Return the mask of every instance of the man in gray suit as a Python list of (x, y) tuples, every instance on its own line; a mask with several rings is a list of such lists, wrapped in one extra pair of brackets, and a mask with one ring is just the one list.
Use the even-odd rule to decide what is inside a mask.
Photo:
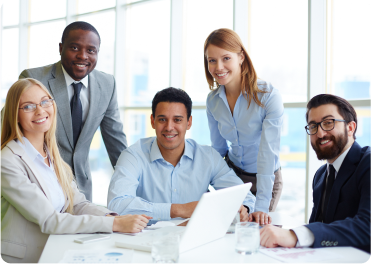
[(45, 85), (54, 98), (58, 108), (57, 137), (60, 152), (62, 157), (73, 169), (79, 189), (83, 192), (88, 200), (92, 201), (92, 185), (90, 169), (88, 158), (89, 150), (93, 136), (99, 126), (112, 166), (115, 166), (120, 153), (127, 147), (127, 143), (119, 113), (115, 80), (113, 76), (93, 69), (97, 63), (100, 44), (100, 36), (96, 29), (87, 22), (74, 22), (66, 27), (62, 36), (62, 41), (59, 45), (61, 60), (54, 64), (38, 68), (24, 70), (18, 78), (35, 78)]

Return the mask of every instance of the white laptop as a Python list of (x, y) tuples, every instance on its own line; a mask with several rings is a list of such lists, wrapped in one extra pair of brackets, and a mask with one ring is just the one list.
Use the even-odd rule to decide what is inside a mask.
[(180, 233), (180, 246), (179, 251), (184, 252), (194, 248), (205, 244), (223, 237), (226, 233), (250, 189), (252, 184), (250, 183), (226, 188), (212, 192), (204, 193), (201, 198), (190, 219), (186, 227), (178, 226), (166, 227), (153, 231), (149, 231), (141, 235), (132, 237), (126, 236), (116, 242), (116, 246), (144, 251), (151, 251), (152, 239), (157, 236), (160, 231), (162, 236), (171, 233)]

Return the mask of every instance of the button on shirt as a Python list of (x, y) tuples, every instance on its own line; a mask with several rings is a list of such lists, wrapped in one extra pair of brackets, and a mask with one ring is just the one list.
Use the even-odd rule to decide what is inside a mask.
[(54, 171), (54, 168), (50, 160), (49, 161), (51, 166), (50, 167), (44, 162), (44, 158), (42, 156), (34, 147), (29, 141), (26, 137), (22, 137), (25, 144), (18, 140), (15, 141), (25, 150), (26, 153), (31, 159), (34, 163), (37, 170), (39, 172), (38, 177), (42, 177), (48, 188), (49, 193), (51, 202), (53, 206), (57, 212), (61, 212), (62, 208), (63, 208), (65, 203), (65, 199), (63, 191), (59, 183), (56, 175)]
[[(267, 93), (258, 93), (259, 100), (264, 104), (264, 108), (259, 106), (252, 100), (248, 109), (248, 102), (242, 92), (237, 100), (232, 114), (227, 100), (225, 88), (222, 84), (219, 88), (209, 93), (207, 100), (207, 114), (210, 132), (212, 147), (218, 151), (223, 158), (228, 153), (230, 160), (237, 166), (249, 173), (257, 173), (257, 190), (255, 211), (259, 211), (268, 212), (270, 203), (275, 176), (274, 173), (280, 166), (279, 158), (280, 142), (280, 135), (284, 110), (281, 96), (278, 90), (272, 87), (271, 84), (258, 80), (258, 87), (262, 90), (267, 91)], [(229, 147), (227, 141), (231, 143)]]
[(82, 114), (82, 125), (83, 125), (87, 117), (87, 116), (89, 109), (89, 104), (90, 92), (88, 88), (88, 83), (89, 78), (88, 75), (84, 77), (81, 81), (75, 81), (65, 70), (63, 66), (64, 65), (61, 65), (67, 86), (69, 101), (70, 102), (75, 92), (74, 93), (74, 88), (72, 84), (75, 83), (81, 82), (83, 84), (81, 90), (80, 94), (80, 98), (82, 106), (83, 113)]
[[(292, 229), (295, 233), (298, 239), (296, 246), (297, 247), (308, 247), (313, 245), (315, 238), (312, 232), (308, 228), (304, 226), (302, 226)], [(332, 164), (335, 170), (335, 181), (339, 170), (343, 162), (351, 147), (351, 146), (341, 154)], [(327, 167), (326, 184), (327, 182), (329, 171), (329, 167), (330, 163), (327, 162)]]
[[(203, 193), (207, 192), (209, 184), (213, 186), (216, 190), (219, 189), (243, 184), (242, 180), (237, 177), (233, 170), (228, 167), (226, 163), (214, 149), (209, 146), (204, 146), (197, 144), (193, 139), (186, 139), (184, 153), (178, 163), (175, 167), (163, 158), (159, 149), (156, 137), (140, 139), (134, 145), (123, 151), (119, 158), (109, 187), (108, 196), (108, 208), (113, 211), (117, 212), (121, 215), (126, 214), (145, 214), (153, 217), (154, 220), (170, 220), (170, 209), (172, 203), (182, 204), (200, 200)], [(249, 207), (251, 213), (254, 208), (255, 198), (250, 191), (243, 203), (243, 204)]]

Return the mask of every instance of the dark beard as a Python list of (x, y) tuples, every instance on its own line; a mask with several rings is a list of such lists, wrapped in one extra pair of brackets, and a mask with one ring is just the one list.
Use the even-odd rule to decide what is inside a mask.
[[(342, 151), (348, 142), (347, 131), (347, 129), (345, 125), (344, 133), (335, 138), (336, 137), (332, 135), (330, 136), (325, 136), (324, 138), (318, 139), (316, 141), (314, 145), (311, 141), (311, 144), (313, 148), (316, 153), (318, 159), (321, 160), (330, 160), (338, 156)], [(326, 148), (325, 150), (321, 150), (320, 147), (320, 142), (323, 140), (330, 140), (334, 143), (332, 147), (330, 148)]]

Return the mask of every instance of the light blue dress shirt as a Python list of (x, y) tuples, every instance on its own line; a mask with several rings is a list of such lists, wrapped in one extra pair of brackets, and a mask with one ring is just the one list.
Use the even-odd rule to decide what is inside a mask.
[[(204, 146), (197, 144), (193, 139), (186, 139), (184, 153), (178, 163), (175, 167), (163, 158), (159, 149), (156, 137), (146, 138), (140, 140), (122, 152), (117, 162), (109, 187), (107, 204), (109, 209), (122, 215), (127, 214), (145, 214), (153, 217), (154, 220), (170, 220), (170, 209), (172, 203), (182, 204), (200, 200), (203, 193), (207, 192), (209, 184), (213, 186), (216, 190), (227, 187), (243, 184), (242, 180), (237, 177), (233, 170), (228, 167), (226, 163), (214, 149), (209, 146)], [(255, 198), (250, 191), (243, 203), (243, 204), (249, 207), (251, 213), (254, 208)]]
[[(258, 79), (258, 87), (262, 90), (267, 91), (267, 93), (258, 93), (258, 97), (265, 107), (263, 108), (259, 106), (252, 100), (248, 109), (248, 102), (242, 93), (242, 91), (236, 102), (232, 116), (228, 103), (224, 85), (210, 92), (207, 99), (207, 114), (210, 132), (212, 147), (218, 151), (223, 158), (228, 153), (230, 160), (237, 166), (249, 173), (257, 173), (257, 189), (255, 211), (268, 212), (275, 177), (274, 173), (280, 166), (279, 157), (281, 128), (283, 119), (284, 110), (282, 100), (279, 91), (270, 84)], [(227, 141), (231, 143), (229, 147)]]
[[(49, 158), (50, 167), (44, 162), (44, 158), (42, 156), (34, 147), (29, 141), (26, 137), (23, 137), (24, 145), (21, 141), (17, 140), (16, 141), (25, 151), (28, 156), (33, 160), (37, 170), (40, 176), (42, 177), (48, 188), (53, 207), (54, 207), (57, 212), (61, 212), (62, 208), (63, 208), (65, 203), (65, 199), (63, 191), (55, 173), (53, 165)], [(46, 150), (49, 156), (48, 148)]]

